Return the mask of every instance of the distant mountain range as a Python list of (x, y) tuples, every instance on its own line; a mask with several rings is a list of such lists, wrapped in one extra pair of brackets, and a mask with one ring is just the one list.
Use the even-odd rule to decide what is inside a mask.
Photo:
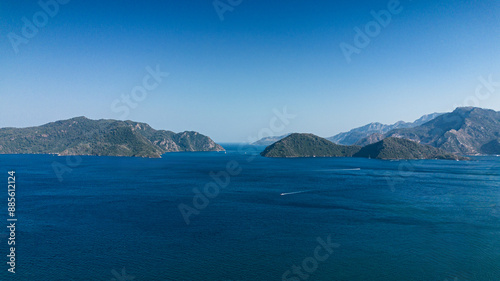
[(378, 123), (372, 123), (329, 138), (328, 140), (338, 144), (364, 146), (379, 142), (389, 137), (393, 137), (405, 139), (442, 149), (447, 152), (462, 155), (500, 155), (500, 113), (493, 110), (471, 107), (461, 107), (449, 113), (436, 113), (425, 115), (414, 122), (410, 123), (400, 122), (390, 125), (386, 125)]
[(358, 157), (380, 159), (438, 159), (461, 160), (467, 160), (468, 158), (462, 157), (445, 151), (441, 149), (417, 143), (409, 140), (391, 137), (385, 139), (379, 142), (362, 147), (355, 145), (338, 145), (326, 139), (310, 134), (303, 134), (295, 133), (267, 147), (261, 154), (263, 157), (278, 157), (282, 158), (297, 157)]
[(353, 129), (348, 132), (340, 133), (332, 137), (326, 138), (335, 143), (345, 145), (350, 145), (357, 144), (360, 140), (369, 136), (373, 134), (384, 134), (394, 129), (403, 128), (411, 128), (416, 127), (434, 119), (444, 113), (433, 113), (431, 114), (425, 115), (413, 122), (408, 122), (400, 121), (393, 124), (389, 125), (382, 124), (377, 122), (368, 124), (364, 126)]
[(494, 154), (500, 154), (500, 113), (493, 110), (470, 107), (458, 108), (452, 112), (441, 115), (432, 120), (421, 125), (412, 128), (394, 129), (384, 134), (372, 135), (357, 142), (359, 145), (367, 145), (389, 137), (395, 137), (402, 138), (439, 148), (449, 152), (465, 155)]
[[(326, 139), (337, 144), (348, 145), (352, 145), (356, 144), (361, 140), (373, 134), (378, 134), (382, 135), (394, 129), (399, 128), (410, 128), (418, 126), (427, 122), (443, 114), (444, 113), (431, 113), (423, 116), (413, 122), (408, 122), (400, 121), (390, 125), (383, 124), (378, 122), (371, 123), (351, 130), (347, 132), (340, 133), (335, 136), (326, 138)], [(251, 144), (253, 145), (265, 145), (267, 146), (286, 137), (290, 135), (290, 134), (280, 136), (266, 137), (259, 140)]]
[(272, 144), (290, 135), (291, 134), (284, 134), (286, 135), (277, 136), (265, 137), (255, 142), (251, 143), (251, 145), (267, 146)]
[(47, 154), (70, 155), (119, 156), (126, 156), (160, 158), (163, 153), (185, 151), (223, 151), (224, 149), (208, 137), (196, 132), (188, 131), (180, 133), (153, 129), (148, 124), (130, 121), (106, 120), (93, 120), (83, 117), (72, 118), (72, 119), (59, 121), (36, 127), (22, 128), (0, 128), (0, 154)]

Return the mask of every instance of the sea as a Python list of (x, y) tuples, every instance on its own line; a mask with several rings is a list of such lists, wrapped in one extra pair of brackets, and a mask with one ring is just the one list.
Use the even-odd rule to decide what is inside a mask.
[[(0, 265), (0, 280), (21, 280), (48, 281), (63, 280), (150, 281), (154, 280), (219, 281), (290, 281), (313, 280), (344, 281), (429, 281), (500, 280), (500, 157), (473, 157), (473, 161), (428, 160), (396, 161), (350, 158), (264, 158), (258, 154), (264, 148), (237, 144), (223, 144), (227, 152), (200, 152), (166, 153), (161, 159), (81, 156), (66, 157), (51, 155), (0, 155), (0, 195)], [(15, 196), (8, 192), (9, 171), (15, 171)], [(9, 198), (15, 198), (15, 207), (9, 211)]]

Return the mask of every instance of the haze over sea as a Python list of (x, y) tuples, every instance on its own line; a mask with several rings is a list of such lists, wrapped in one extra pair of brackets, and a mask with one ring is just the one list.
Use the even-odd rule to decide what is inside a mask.
[[(81, 163), (58, 179), (52, 167), (54, 161), (65, 164), (67, 158), (47, 155), (0, 155), (0, 165), (7, 189), (7, 171), (15, 169), (17, 182), (16, 275), (7, 272), (7, 228), (0, 234), (3, 263), (0, 280), (227, 280), (282, 280), (283, 274), (297, 265), (309, 280), (389, 281), (412, 280), (500, 280), (500, 157), (475, 157), (473, 161), (420, 160), (410, 161), (385, 161), (370, 159), (336, 158), (274, 159), (254, 156), (259, 151), (240, 153), (237, 145), (223, 144), (228, 152), (190, 153), (167, 153), (160, 159), (84, 156)], [(193, 205), (193, 187), (202, 190), (207, 183), (213, 182), (209, 172), (225, 171), (229, 161), (236, 161), (242, 172), (231, 177), (229, 185), (221, 190), (198, 215), (192, 215), (188, 226), (178, 208), (179, 204)], [(327, 241), (329, 237), (337, 246), (324, 261), (311, 261), (320, 240)], [(292, 281), (305, 280), (292, 272), (286, 276)], [(7, 193), (1, 215), (7, 219)], [(307, 266), (316, 265), (309, 273), (303, 267), (304, 260)], [(328, 252), (323, 248), (320, 253), (324, 256)]]

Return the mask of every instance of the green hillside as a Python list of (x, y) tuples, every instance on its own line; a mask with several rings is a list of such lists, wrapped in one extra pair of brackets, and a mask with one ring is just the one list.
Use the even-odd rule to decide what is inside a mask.
[(359, 157), (381, 159), (437, 159), (460, 160), (466, 160), (466, 158), (444, 151), (444, 150), (426, 145), (419, 144), (415, 142), (399, 138), (390, 137), (381, 141), (364, 147), (353, 156), (355, 157)]
[(350, 157), (356, 153), (362, 147), (356, 146), (344, 146), (335, 144), (323, 138), (310, 134), (303, 134), (295, 133), (267, 147), (261, 154), (262, 156), (269, 157)]
[(153, 129), (148, 124), (129, 121), (107, 120), (93, 120), (82, 117), (78, 117), (67, 120), (59, 121), (36, 127), (22, 128), (6, 128), (0, 129), (0, 154), (47, 154), (112, 156), (159, 157), (166, 152), (189, 151), (220, 151), (224, 149), (209, 138), (196, 132), (172, 133), (174, 132)]

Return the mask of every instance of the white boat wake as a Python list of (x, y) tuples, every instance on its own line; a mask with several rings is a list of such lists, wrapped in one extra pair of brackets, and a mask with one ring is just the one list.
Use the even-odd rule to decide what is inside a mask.
[(343, 169), (326, 169), (322, 171), (358, 171), (362, 169), (360, 168), (345, 168)]
[(282, 193), (279, 195), (283, 196), (287, 195), (298, 194), (308, 192), (315, 191), (313, 190), (306, 190), (304, 191), (299, 191), (286, 193)]

